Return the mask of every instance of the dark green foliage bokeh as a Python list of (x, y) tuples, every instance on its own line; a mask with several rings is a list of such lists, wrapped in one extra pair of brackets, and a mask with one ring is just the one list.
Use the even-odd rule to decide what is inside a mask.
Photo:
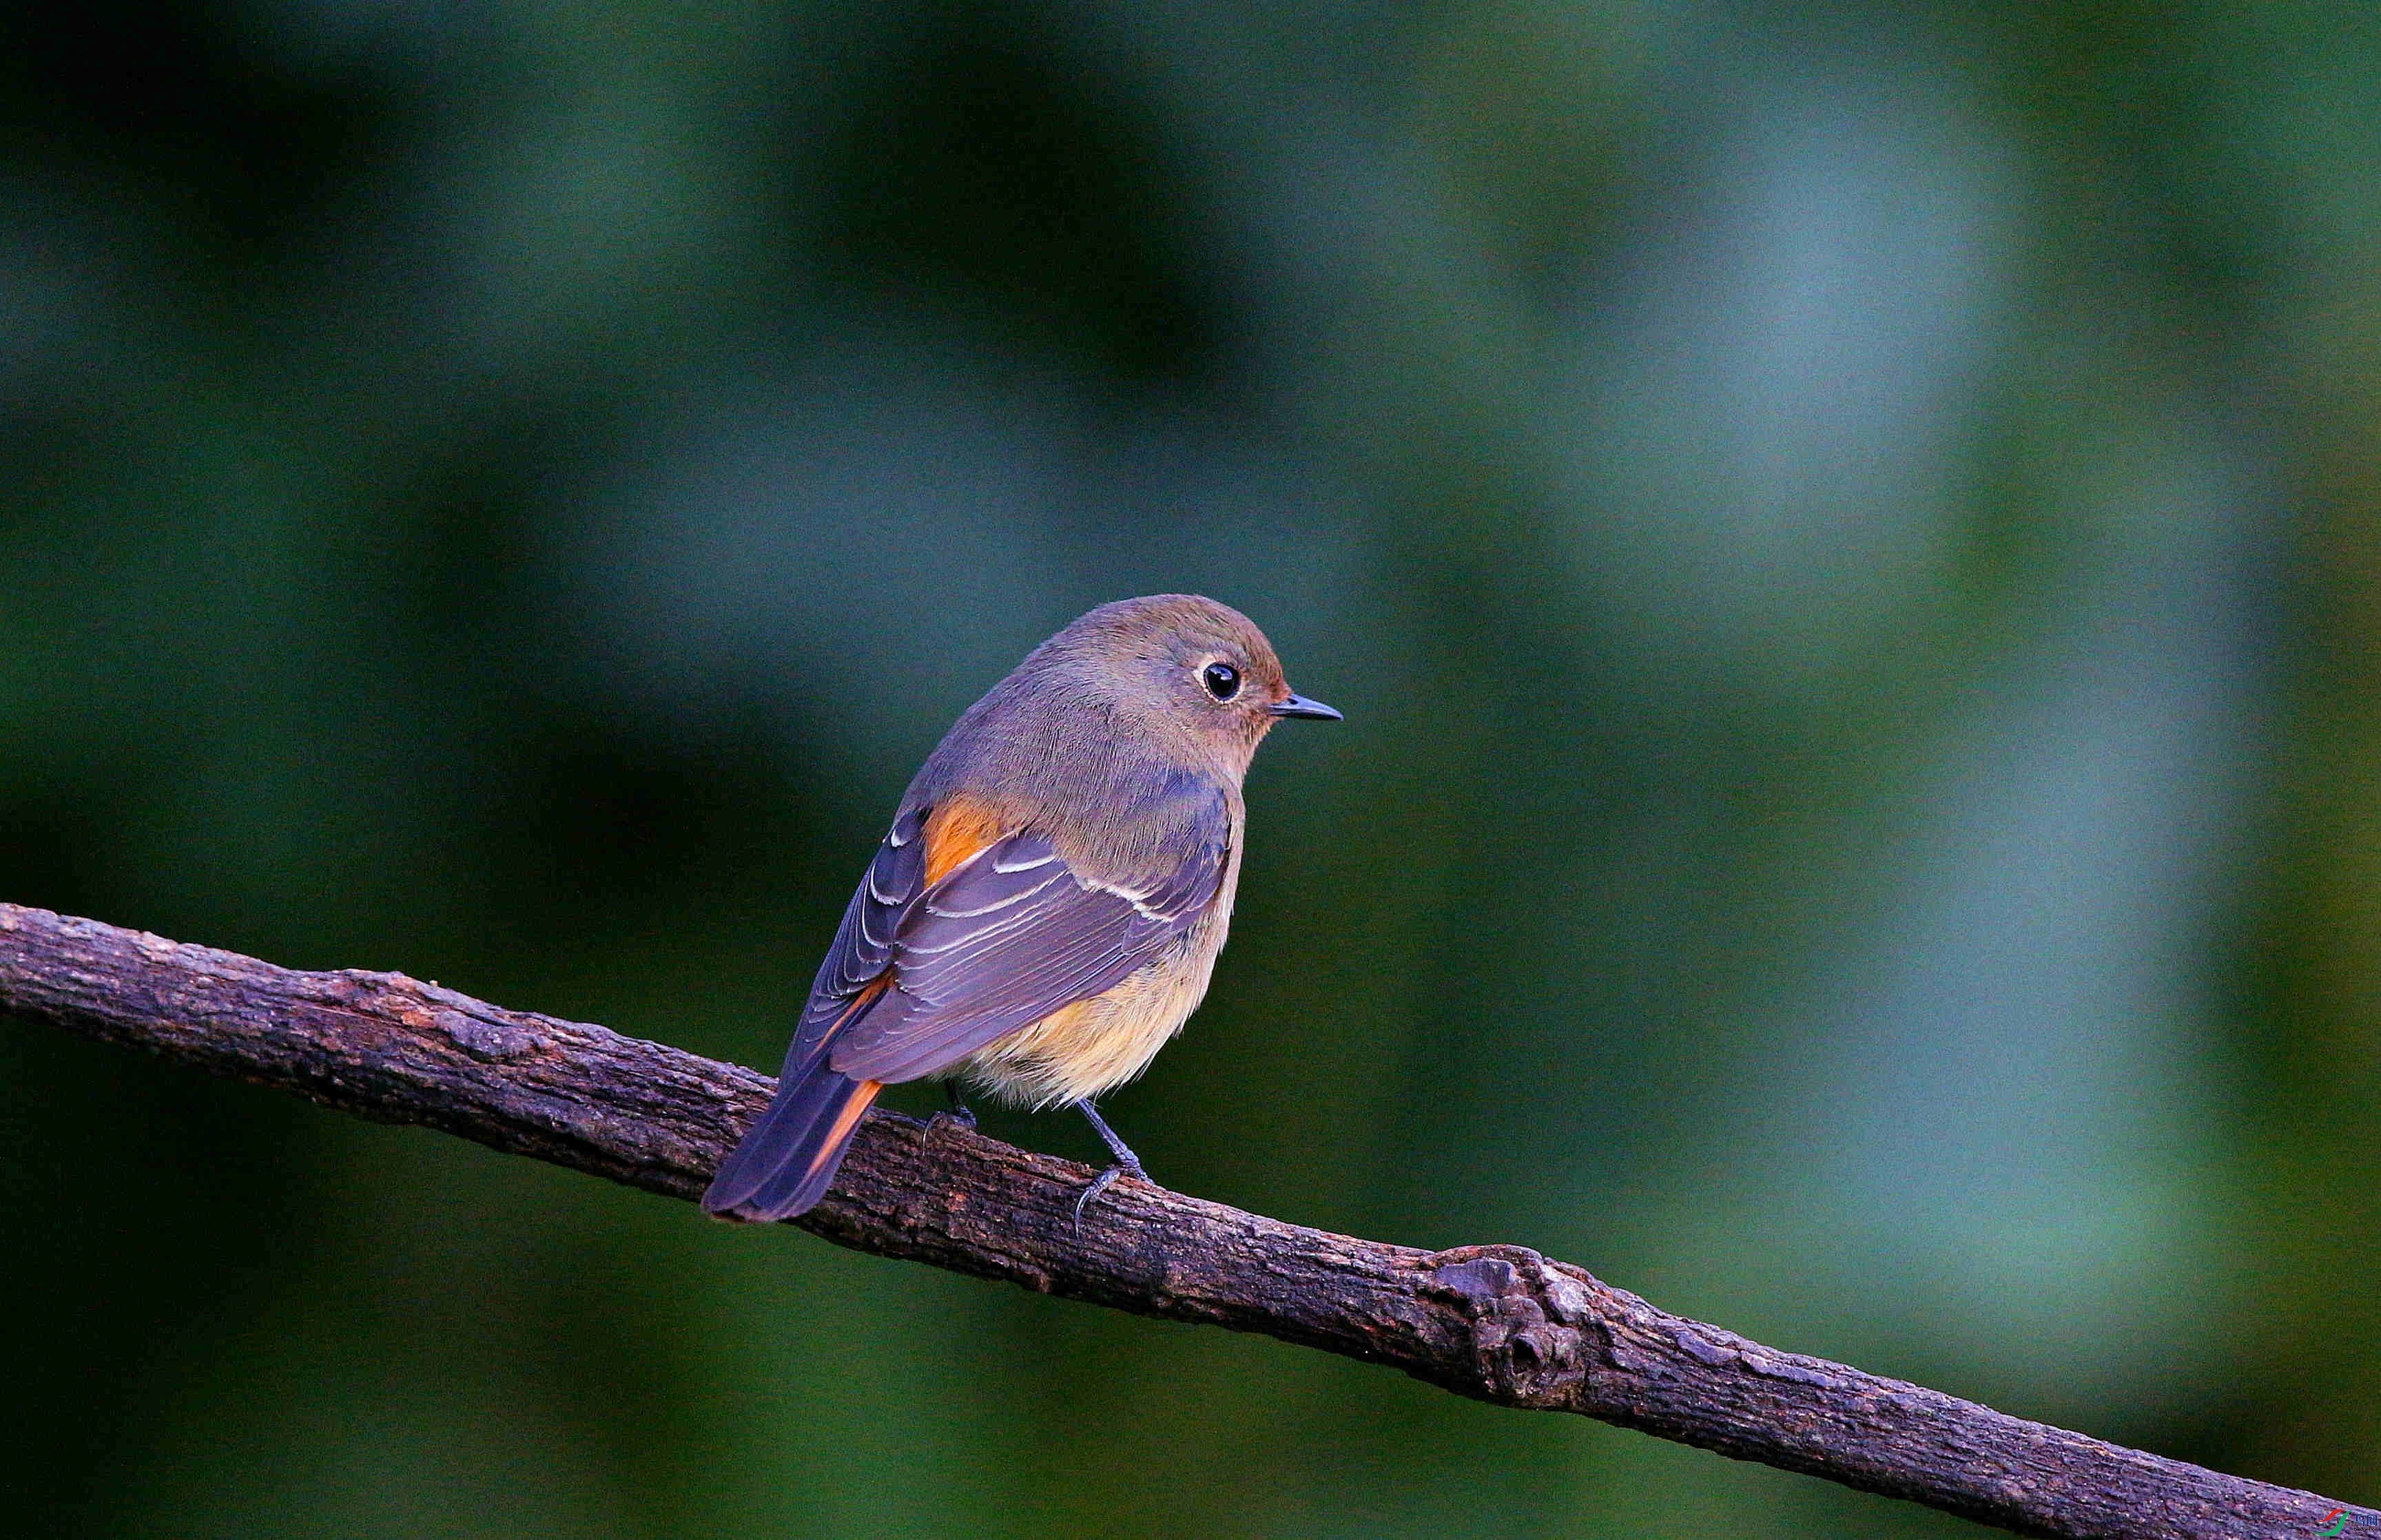
[[(1189, 588), (1246, 608), (1344, 727), (1284, 729), (1264, 751), (1235, 938), (1193, 1028), (1108, 1110), (1163, 1181), (1284, 1218), (1424, 1245), (1520, 1241), (1752, 1335), (2342, 1500), (2381, 1498), (2381, 30), (2353, 6), (1185, 6), (273, 4), (13, 8), (0, 23), (0, 896), (311, 967), (385, 967), (751, 1063), (773, 1064), (819, 951), (909, 770), (963, 705), (1072, 613), (1122, 594)], [(1281, 1344), (1138, 1321), (701, 1219), (686, 1207), (0, 1023), (0, 1185), (15, 1340), (0, 1480), (12, 1531), (48, 1535), (1950, 1534), (1958, 1522), (1586, 1424), (1500, 1413)], [(1090, 1158), (1076, 1122), (991, 1114), (997, 1134)]]

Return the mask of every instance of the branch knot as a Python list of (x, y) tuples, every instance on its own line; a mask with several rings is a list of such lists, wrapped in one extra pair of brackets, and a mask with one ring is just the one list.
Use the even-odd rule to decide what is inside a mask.
[(1429, 1257), (1425, 1292), (1453, 1304), (1471, 1323), (1473, 1365), (1478, 1380), (1474, 1394), (1544, 1410), (1569, 1405), (1587, 1372), (1588, 1355), (1580, 1327), (1595, 1321), (1589, 1290), (1551, 1265), (1536, 1251), (1513, 1244), (1461, 1247)]

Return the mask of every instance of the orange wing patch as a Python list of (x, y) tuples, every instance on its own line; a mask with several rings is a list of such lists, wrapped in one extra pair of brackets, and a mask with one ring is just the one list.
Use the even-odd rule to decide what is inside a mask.
[(929, 888), (960, 867), (1008, 832), (993, 808), (962, 795), (953, 794), (935, 806), (925, 821), (922, 836), (925, 858), (924, 881)]

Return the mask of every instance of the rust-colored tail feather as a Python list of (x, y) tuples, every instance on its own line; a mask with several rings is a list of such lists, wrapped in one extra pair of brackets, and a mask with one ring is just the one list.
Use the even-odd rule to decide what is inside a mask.
[(862, 1115), (883, 1086), (878, 1081), (851, 1079), (829, 1068), (823, 1054), (800, 1070), (789, 1065), (772, 1103), (721, 1167), (702, 1201), (710, 1213), (752, 1221), (773, 1221), (799, 1215), (815, 1205), (829, 1186)]

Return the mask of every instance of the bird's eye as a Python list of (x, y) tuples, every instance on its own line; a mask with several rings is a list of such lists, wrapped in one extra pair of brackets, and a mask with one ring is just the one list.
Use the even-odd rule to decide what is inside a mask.
[(1239, 671), (1229, 663), (1216, 661), (1205, 666), (1201, 674), (1202, 682), (1210, 695), (1219, 701), (1230, 700), (1239, 691), (1240, 686), (1240, 675)]

